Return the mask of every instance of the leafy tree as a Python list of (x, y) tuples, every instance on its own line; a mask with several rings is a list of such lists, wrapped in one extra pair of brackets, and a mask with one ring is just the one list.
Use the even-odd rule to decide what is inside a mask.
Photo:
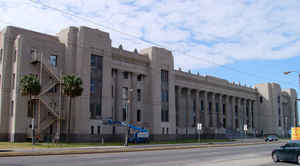
[(67, 138), (69, 142), (70, 133), (71, 121), (71, 113), (72, 99), (76, 97), (81, 96), (83, 91), (82, 85), (83, 83), (80, 77), (78, 77), (74, 75), (67, 75), (63, 77), (63, 89), (64, 95), (65, 95), (69, 97), (69, 102), (68, 119), (68, 125)]
[[(33, 119), (35, 114), (33, 109), (34, 101), (32, 98), (32, 96), (35, 96), (39, 94), (41, 90), (41, 86), (39, 80), (36, 75), (32, 74), (28, 74), (28, 75), (23, 76), (20, 81), (20, 87), (21, 95), (24, 96), (29, 96), (29, 102), (28, 100), (29, 106), (29, 111), (32, 113)], [(34, 139), (34, 135), (33, 133), (33, 137)], [(33, 138), (33, 142), (34, 144), (34, 140)], [(33, 125), (32, 127), (34, 127)]]

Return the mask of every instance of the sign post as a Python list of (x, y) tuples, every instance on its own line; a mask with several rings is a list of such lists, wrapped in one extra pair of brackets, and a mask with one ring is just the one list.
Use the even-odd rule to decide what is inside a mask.
[(197, 125), (198, 135), (198, 141), (200, 144), (200, 136), (202, 128), (202, 123), (198, 123)]

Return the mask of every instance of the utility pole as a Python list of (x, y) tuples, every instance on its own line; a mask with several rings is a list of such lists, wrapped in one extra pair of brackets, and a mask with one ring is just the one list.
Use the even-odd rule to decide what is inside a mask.
[[(300, 73), (297, 71), (288, 71), (283, 73), (286, 75), (287, 75), (291, 73), (297, 73), (298, 75), (298, 79), (299, 91), (300, 89)], [(295, 127), (298, 127), (298, 122), (297, 111), (299, 110), (296, 110), (298, 108), (295, 108), (295, 115), (294, 114), (295, 118), (295, 123), (294, 121), (295, 125), (294, 123)], [(296, 102), (300, 100), (298, 99), (296, 99)]]

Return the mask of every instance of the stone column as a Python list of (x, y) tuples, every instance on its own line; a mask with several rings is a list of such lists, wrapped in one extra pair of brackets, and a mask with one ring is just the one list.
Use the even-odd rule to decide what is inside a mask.
[(191, 90), (189, 89), (187, 89), (186, 98), (186, 128), (189, 128), (190, 126), (191, 117), (190, 119), (191, 116), (191, 104), (192, 106), (191, 97)]
[(245, 99), (243, 99), (243, 115), (242, 113), (243, 117), (243, 122), (242, 129), (243, 129), (245, 124), (247, 124), (247, 119), (246, 112), (246, 108), (247, 100)]
[(217, 123), (216, 114), (216, 108), (215, 95), (217, 94), (212, 93), (212, 111), (211, 109), (212, 113), (212, 127), (216, 128), (217, 124), (216, 121)]
[(252, 101), (252, 110), (253, 114), (252, 119), (253, 122), (252, 127), (255, 131), (254, 131), (255, 133), (258, 128), (257, 118), (256, 105), (256, 101)]
[(248, 128), (251, 129), (252, 127), (252, 101), (251, 100), (247, 101), (249, 102), (249, 109), (248, 107), (249, 111), (249, 124)]
[(225, 98), (226, 107), (225, 105), (226, 113), (226, 115), (224, 115), (226, 118), (226, 126), (225, 126), (227, 129), (232, 127), (232, 121), (231, 117), (232, 117), (231, 113), (232, 113), (230, 109), (230, 100), (229, 102), (230, 96), (226, 95)]
[(235, 115), (235, 109), (236, 101), (236, 97), (232, 96), (231, 102), (231, 106), (232, 118), (232, 129), (235, 129), (236, 128), (235, 119), (236, 118)]
[(183, 93), (183, 89), (182, 87), (178, 87), (178, 121), (179, 121), (178, 123), (180, 128), (185, 128), (185, 112), (184, 99), (182, 93)]
[[(130, 77), (130, 86), (128, 90), (128, 94), (130, 97), (129, 109), (128, 110), (129, 116), (128, 116), (129, 118), (129, 122), (132, 124), (136, 123), (136, 114), (137, 104), (136, 106), (137, 100), (137, 86), (136, 88), (137, 82), (137, 78), (136, 80), (137, 74), (133, 72), (131, 72)], [(129, 89), (132, 89), (133, 90), (131, 93)]]
[(224, 118), (223, 113), (223, 97), (221, 93), (219, 96), (219, 113), (218, 111), (219, 115), (219, 119), (217, 120), (219, 120), (219, 124), (220, 126), (218, 127), (222, 128), (223, 126), (223, 116)]
[(197, 89), (195, 93), (196, 107), (196, 123), (200, 123), (200, 110), (201, 112), (200, 103), (199, 96), (199, 92)]
[(204, 119), (205, 127), (209, 127), (209, 119), (208, 104), (208, 92), (204, 91), (203, 93), (204, 99), (203, 97), (204, 103)]
[(240, 129), (241, 123), (241, 115), (240, 117), (241, 113), (241, 99), (239, 98), (238, 97), (236, 101), (237, 103), (237, 112), (236, 119), (238, 119), (238, 123), (239, 121), (238, 126), (235, 127), (238, 129)]

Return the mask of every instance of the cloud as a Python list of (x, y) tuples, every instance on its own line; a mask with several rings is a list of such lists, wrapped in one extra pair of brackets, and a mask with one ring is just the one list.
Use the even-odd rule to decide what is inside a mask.
[[(76, 26), (83, 25), (101, 29), (110, 33), (114, 46), (121, 44), (127, 49), (132, 50), (135, 48), (141, 49), (152, 45), (123, 34), (127, 33), (140, 39), (149, 40), (164, 46), (173, 51), (175, 58), (175, 66), (187, 69), (197, 69), (227, 64), (239, 60), (268, 59), (282, 59), (300, 55), (300, 23), (298, 19), (300, 7), (300, 3), (296, 0), (277, 1), (269, 0), (225, 0), (221, 1), (217, 0), (142, 0), (113, 0), (105, 1), (91, 0), (87, 1), (83, 0), (48, 0), (38, 1), (68, 12), (71, 12), (94, 21), (103, 26), (99, 26), (84, 20), (80, 20), (34, 3), (29, 1), (9, 0), (0, 0), (0, 12), (5, 14), (0, 15), (0, 28), (3, 28), (8, 22), (18, 26), (46, 33), (53, 34), (68, 26)], [(119, 30), (124, 33), (118, 33), (110, 28)]]

